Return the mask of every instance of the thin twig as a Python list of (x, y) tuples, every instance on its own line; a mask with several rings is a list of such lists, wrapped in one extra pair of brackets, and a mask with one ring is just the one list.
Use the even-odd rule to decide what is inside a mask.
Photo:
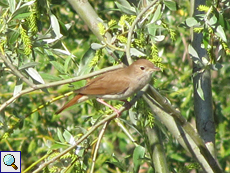
[(19, 92), (15, 95), (5, 102), (0, 106), (0, 111), (1, 111), (7, 106), (11, 103), (18, 98), (23, 95), (39, 89), (48, 88), (65, 84), (67, 84), (78, 81), (90, 78), (97, 75), (113, 70), (123, 67), (123, 65), (118, 65), (116, 66), (108, 67), (101, 70), (96, 71), (89, 74), (76, 77), (65, 80), (60, 81), (56, 82), (52, 82), (47, 84), (40, 84), (33, 88), (29, 88), (21, 91), (22, 92)]
[(101, 141), (107, 127), (110, 121), (110, 120), (106, 122), (102, 128), (99, 134), (95, 149), (93, 152), (94, 152), (92, 162), (90, 173), (93, 173), (94, 171), (96, 159), (100, 144)]
[(141, 19), (142, 15), (148, 11), (149, 9), (150, 8), (158, 2), (158, 0), (156, 0), (152, 2), (138, 14), (136, 18), (129, 29), (127, 41), (126, 52), (127, 60), (130, 65), (132, 62), (131, 56), (130, 54), (131, 40), (132, 36), (135, 26), (140, 19)]
[(7, 58), (6, 56), (0, 53), (0, 57), (1, 57), (5, 64), (5, 65), (9, 67), (13, 73), (15, 75), (20, 78), (20, 79), (26, 83), (31, 87), (35, 89), (36, 89), (36, 85), (34, 84), (23, 75), (17, 68), (13, 65), (12, 64)]
[[(55, 157), (48, 161), (44, 163), (37, 169), (32, 173), (37, 173), (43, 169), (51, 163), (58, 159), (62, 156), (66, 154), (67, 153), (72, 150), (83, 141), (92, 133), (100, 126), (113, 119), (116, 117), (117, 117), (117, 113), (115, 111), (114, 113), (108, 116), (104, 119), (99, 122), (90, 128), (90, 130), (85, 134), (72, 146), (68, 148)], [(130, 101), (130, 105), (134, 105), (136, 101), (140, 98), (147, 89), (149, 85), (146, 85), (142, 90), (138, 92), (136, 96)], [(126, 109), (123, 105), (118, 111), (121, 113)]]

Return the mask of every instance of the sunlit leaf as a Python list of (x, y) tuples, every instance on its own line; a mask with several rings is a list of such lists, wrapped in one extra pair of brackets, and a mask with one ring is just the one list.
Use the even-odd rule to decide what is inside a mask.
[(38, 65), (40, 63), (36, 62), (31, 62), (27, 63), (23, 65), (20, 66), (19, 69), (20, 70), (26, 69), (30, 67), (34, 67)]
[(35, 80), (40, 83), (43, 84), (45, 83), (41, 76), (40, 75), (37, 71), (38, 70), (34, 70), (36, 69), (29, 67), (31, 68), (25, 69), (28, 74)]
[(192, 27), (198, 24), (197, 20), (193, 17), (190, 17), (186, 19), (186, 24), (190, 27)]
[(216, 35), (217, 35), (225, 42), (227, 42), (227, 39), (224, 31), (221, 25), (219, 25), (216, 30), (217, 31)]
[(58, 127), (57, 131), (57, 135), (60, 141), (63, 143), (65, 142), (65, 139), (64, 139), (61, 131)]
[(22, 80), (18, 79), (16, 83), (16, 86), (14, 87), (14, 91), (13, 95), (15, 96), (16, 95), (20, 92), (21, 92), (23, 85), (23, 84)]
[(169, 0), (165, 0), (164, 3), (170, 10), (175, 11), (177, 10), (177, 6), (175, 1)]
[(60, 73), (65, 74), (64, 66), (58, 62), (54, 61), (50, 61), (50, 62)]
[(104, 46), (104, 45), (96, 43), (92, 43), (91, 46), (91, 48), (95, 50), (100, 49), (106, 46)]
[(203, 101), (204, 99), (204, 93), (202, 88), (201, 81), (203, 79), (199, 78), (197, 85), (197, 88), (196, 89), (198, 94)]
[(60, 31), (60, 28), (58, 20), (55, 15), (51, 14), (50, 16), (51, 24), (52, 27), (55, 34), (56, 34), (56, 38), (60, 38), (62, 35)]
[(135, 148), (133, 154), (134, 169), (134, 172), (138, 172), (141, 164), (142, 162), (143, 157), (144, 159), (145, 152), (145, 148), (139, 145), (136, 147)]
[(147, 55), (143, 53), (135, 48), (130, 48), (130, 53), (132, 57), (133, 55), (138, 57), (145, 56)]
[(135, 15), (136, 13), (135, 8), (134, 7), (130, 7), (124, 6), (117, 2), (115, 2), (116, 6), (123, 12), (130, 15)]
[(156, 11), (155, 11), (152, 19), (150, 23), (153, 23), (159, 19), (162, 13), (162, 9), (161, 11), (162, 6), (160, 3), (157, 7)]

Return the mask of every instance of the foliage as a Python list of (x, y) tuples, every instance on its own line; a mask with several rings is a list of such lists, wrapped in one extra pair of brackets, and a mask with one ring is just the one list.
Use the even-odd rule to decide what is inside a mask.
[[(175, 107), (179, 108), (183, 116), (191, 123), (195, 121), (193, 114), (192, 85), (191, 76), (197, 74), (192, 74), (192, 63), (200, 64), (201, 70), (212, 69), (212, 79), (213, 105), (216, 127), (216, 143), (217, 157), (223, 170), (229, 171), (230, 122), (229, 87), (230, 66), (228, 58), (230, 53), (229, 44), (229, 24), (230, 3), (224, 0), (218, 3), (208, 0), (206, 5), (199, 6), (197, 10), (202, 11), (202, 15), (190, 17), (188, 13), (190, 6), (189, 1), (158, 1), (141, 16), (138, 16), (151, 1), (144, 1), (135, 5), (126, 1), (92, 1), (93, 7), (100, 16), (98, 27), (104, 39), (108, 32), (112, 37), (99, 42), (69, 4), (65, 1), (55, 1), (3, 0), (0, 4), (0, 43), (1, 57), (0, 61), (1, 83), (0, 91), (1, 105), (4, 109), (0, 113), (0, 124), (1, 138), (0, 147), (2, 151), (17, 150), (22, 151), (22, 170), (29, 172), (37, 169), (44, 161), (52, 161), (49, 165), (42, 170), (46, 172), (85, 172), (94, 166), (95, 172), (114, 172), (118, 170), (122, 172), (138, 172), (142, 170), (149, 172), (155, 172), (152, 162), (152, 147), (147, 129), (152, 128), (158, 129), (167, 158), (168, 169), (172, 172), (188, 172), (192, 169), (201, 169), (195, 159), (173, 138), (171, 133), (153, 115), (143, 99), (138, 100), (131, 110), (123, 112), (122, 117), (94, 129), (94, 125), (107, 117), (112, 111), (99, 105), (93, 100), (89, 100), (84, 103), (72, 107), (59, 116), (54, 113), (65, 101), (70, 99), (73, 92), (69, 92), (84, 85), (85, 81), (81, 80), (59, 83), (59, 81), (72, 78), (76, 76), (83, 77), (89, 73), (125, 60), (129, 31), (134, 21), (140, 17), (134, 30), (130, 45), (132, 59), (145, 58), (149, 59), (163, 70), (154, 75), (154, 85), (168, 100)], [(189, 58), (189, 54), (196, 58), (196, 51), (189, 45), (190, 39), (190, 28), (204, 36), (203, 46), (208, 52), (208, 57), (204, 57), (202, 60)], [(62, 151), (75, 145), (77, 141), (90, 132), (92, 132), (67, 153), (60, 156)], [(121, 102), (111, 101), (114, 106)], [(51, 160), (58, 155), (58, 161)], [(63, 96), (58, 96), (64, 93), (68, 93)], [(100, 147), (96, 148), (99, 142)], [(42, 87), (37, 90), (37, 86)], [(68, 85), (59, 85), (68, 83)]]

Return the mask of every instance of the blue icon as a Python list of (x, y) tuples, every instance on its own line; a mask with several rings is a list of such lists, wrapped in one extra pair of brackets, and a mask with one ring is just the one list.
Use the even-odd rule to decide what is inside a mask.
[(9, 154), (8, 154), (4, 156), (3, 160), (4, 164), (8, 166), (12, 166), (16, 171), (18, 168), (14, 163), (15, 163), (15, 159), (13, 155)]

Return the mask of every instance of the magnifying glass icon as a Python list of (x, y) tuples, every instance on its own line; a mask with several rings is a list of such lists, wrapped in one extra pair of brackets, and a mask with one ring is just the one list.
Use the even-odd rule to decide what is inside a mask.
[(15, 159), (13, 155), (9, 154), (8, 154), (4, 156), (3, 160), (4, 164), (8, 166), (12, 166), (16, 171), (18, 168), (14, 163), (15, 163)]

